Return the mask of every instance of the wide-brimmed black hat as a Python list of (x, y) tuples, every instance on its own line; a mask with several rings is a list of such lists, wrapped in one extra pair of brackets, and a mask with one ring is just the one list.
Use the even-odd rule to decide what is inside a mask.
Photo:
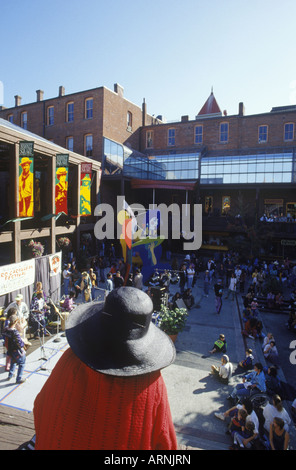
[(174, 362), (176, 354), (174, 344), (167, 335), (151, 322), (153, 310), (153, 305), (149, 296), (139, 289), (132, 287), (120, 287), (110, 292), (104, 302), (95, 302), (78, 306), (71, 313), (67, 322), (66, 334), (69, 345), (78, 358), (94, 370), (110, 375), (123, 376), (131, 376), (144, 374), (164, 368)]

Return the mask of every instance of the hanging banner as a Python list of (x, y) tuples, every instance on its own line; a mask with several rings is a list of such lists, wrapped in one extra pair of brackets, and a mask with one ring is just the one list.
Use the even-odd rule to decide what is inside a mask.
[(92, 168), (92, 164), (90, 163), (81, 163), (81, 171), (80, 194), (80, 215), (91, 215), (91, 184)]
[(68, 166), (69, 154), (56, 154), (56, 170), (55, 193), (55, 213), (57, 214), (61, 212), (68, 214), (67, 198), (68, 192)]
[(34, 142), (29, 142), (23, 141), (19, 143), (19, 217), (34, 217)]
[(61, 270), (62, 260), (62, 254), (63, 253), (59, 252), (52, 255), (50, 255), (49, 258), (50, 276), (51, 277), (61, 273), (62, 269)]
[(19, 290), (34, 283), (35, 277), (35, 258), (30, 260), (24, 261), (19, 263), (2, 266), (0, 268), (0, 296), (12, 292)]

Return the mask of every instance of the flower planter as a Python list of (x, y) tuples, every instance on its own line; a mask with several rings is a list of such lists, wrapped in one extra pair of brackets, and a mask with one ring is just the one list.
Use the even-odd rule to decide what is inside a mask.
[(168, 336), (170, 337), (174, 344), (176, 342), (178, 334), (172, 334), (174, 335), (170, 334)]

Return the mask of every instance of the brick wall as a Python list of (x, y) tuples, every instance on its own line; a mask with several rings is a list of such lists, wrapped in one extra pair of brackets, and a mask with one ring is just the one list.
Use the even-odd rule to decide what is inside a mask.
[[(186, 148), (196, 148), (197, 152), (201, 148), (201, 144), (195, 144), (194, 139), (195, 127), (198, 125), (203, 127), (203, 145), (206, 146), (209, 152), (220, 152), (243, 149), (254, 148), (286, 147), (288, 148), (296, 145), (296, 110), (294, 111), (267, 113), (257, 115), (245, 116), (236, 115), (205, 118), (192, 121), (169, 123), (159, 125), (147, 126), (141, 129), (141, 148), (144, 152), (146, 148), (146, 135), (147, 131), (153, 131), (153, 149), (157, 149), (180, 150)], [(284, 123), (294, 123), (294, 141), (284, 142)], [(258, 143), (258, 127), (262, 125), (266, 125), (268, 129), (268, 139), (266, 143)], [(220, 124), (228, 122), (229, 128), (228, 142), (220, 142)], [(168, 129), (175, 128), (175, 146), (168, 146)]]

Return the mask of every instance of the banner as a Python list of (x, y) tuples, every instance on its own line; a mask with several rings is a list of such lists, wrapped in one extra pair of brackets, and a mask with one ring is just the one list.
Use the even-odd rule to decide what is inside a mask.
[(62, 257), (62, 253), (60, 252), (53, 255), (49, 255), (49, 261), (50, 275), (51, 277), (61, 273)]
[(35, 277), (35, 259), (29, 260), (14, 264), (2, 266), (0, 266), (0, 296), (14, 291), (19, 290), (34, 283)]
[(91, 215), (91, 184), (92, 168), (92, 164), (90, 163), (81, 163), (81, 171), (80, 194), (80, 215)]
[(55, 202), (55, 213), (57, 214), (61, 212), (68, 214), (67, 198), (68, 192), (68, 166), (69, 154), (56, 154), (56, 167)]
[(23, 141), (19, 143), (19, 217), (34, 217), (34, 142), (29, 142)]

